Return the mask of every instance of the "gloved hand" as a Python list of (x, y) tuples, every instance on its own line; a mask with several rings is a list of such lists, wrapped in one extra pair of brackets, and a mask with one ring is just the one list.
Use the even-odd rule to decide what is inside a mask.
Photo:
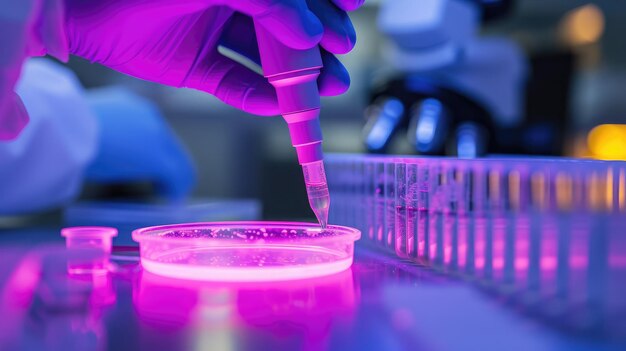
[(355, 43), (355, 32), (345, 11), (354, 10), (362, 4), (363, 0), (307, 0), (283, 0), (104, 0), (96, 2), (84, 0), (0, 0), (0, 139), (13, 139), (27, 122), (27, 116), (18, 98), (12, 93), (24, 59), (30, 56), (50, 54), (64, 61), (71, 53), (139, 78), (178, 87), (189, 87), (213, 94), (228, 104), (254, 114), (275, 115), (278, 111), (274, 89), (264, 78), (237, 62), (218, 53), (218, 45), (228, 48), (255, 62), (260, 63), (251, 17), (263, 25), (283, 43), (293, 48), (304, 49), (321, 44), (324, 67), (318, 81), (321, 95), (328, 96), (342, 94), (349, 87), (349, 77), (345, 69), (332, 54), (342, 54), (351, 50)]
[(0, 214), (18, 214), (54, 208), (73, 200), (81, 192), (85, 169), (97, 152), (98, 128), (96, 119), (86, 101), (83, 87), (71, 70), (47, 59), (30, 59), (25, 65), (17, 86), (17, 90), (32, 120), (20, 136), (14, 141), (0, 143)]
[(218, 52), (218, 46), (223, 46), (259, 63), (258, 51), (252, 17), (286, 45), (298, 49), (311, 48), (319, 43), (324, 50), (322, 54), (324, 67), (319, 78), (320, 95), (336, 95), (345, 92), (349, 85), (349, 74), (333, 54), (347, 53), (355, 45), (355, 32), (345, 11), (357, 8), (364, 0), (308, 0), (288, 0), (108, 0), (104, 1), (66, 0), (67, 32), (71, 53), (136, 77), (172, 86), (198, 89), (214, 95), (228, 104), (251, 113), (263, 115), (277, 115), (278, 109), (274, 89), (265, 78)]
[(63, 5), (62, 0), (0, 0), (0, 140), (12, 140), (19, 134), (29, 121), (27, 112), (20, 98), (15, 92), (17, 82), (21, 72), (24, 61), (30, 56), (41, 56), (47, 53), (63, 61), (68, 60), (68, 47), (63, 21)]
[(126, 89), (119, 87), (110, 87), (88, 91), (86, 95), (88, 104), (97, 117), (100, 135), (97, 155), (86, 171), (86, 180), (99, 183), (119, 183), (137, 181), (152, 181), (156, 186), (159, 194), (171, 200), (176, 200), (188, 195), (196, 181), (195, 172), (192, 160), (167, 124), (156, 105)]

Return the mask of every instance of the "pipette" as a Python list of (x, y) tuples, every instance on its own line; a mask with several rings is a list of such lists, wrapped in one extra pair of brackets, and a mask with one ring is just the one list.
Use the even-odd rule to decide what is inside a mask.
[(317, 81), (322, 65), (321, 55), (318, 46), (307, 50), (298, 50), (287, 47), (278, 41), (262, 26), (255, 23), (255, 28), (264, 75), (275, 88), (280, 111), (288, 126), (292, 143), (296, 150), (299, 162), (302, 167), (310, 206), (323, 229), (327, 224), (330, 199), (323, 162), (322, 141), (322, 136), (319, 118), (320, 108), (320, 99)]

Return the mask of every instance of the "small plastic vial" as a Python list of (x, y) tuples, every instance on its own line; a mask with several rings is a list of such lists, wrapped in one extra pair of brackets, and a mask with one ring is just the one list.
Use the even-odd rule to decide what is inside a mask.
[(86, 255), (79, 255), (71, 260), (68, 265), (68, 272), (71, 274), (106, 274), (108, 271), (109, 257), (112, 246), (112, 238), (118, 235), (117, 228), (89, 226), (91, 227), (76, 227), (62, 228), (61, 235), (66, 238), (66, 247), (68, 250), (84, 252)]

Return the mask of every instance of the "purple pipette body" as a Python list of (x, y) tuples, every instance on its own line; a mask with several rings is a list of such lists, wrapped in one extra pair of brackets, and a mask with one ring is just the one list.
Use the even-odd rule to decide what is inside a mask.
[(287, 47), (275, 39), (265, 28), (255, 23), (256, 33), (264, 75), (275, 88), (281, 114), (288, 125), (292, 143), (296, 150), (299, 162), (302, 167), (310, 206), (315, 214), (321, 226), (325, 228), (327, 224), (330, 199), (323, 162), (322, 136), (319, 118), (320, 110), (320, 99), (317, 81), (322, 65), (321, 55), (318, 46), (307, 50), (298, 50)]

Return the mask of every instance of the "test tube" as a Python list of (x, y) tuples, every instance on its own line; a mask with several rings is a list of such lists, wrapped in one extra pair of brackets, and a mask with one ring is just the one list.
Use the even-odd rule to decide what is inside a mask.
[(383, 188), (384, 192), (384, 205), (385, 209), (384, 216), (384, 236), (383, 241), (386, 248), (391, 251), (395, 251), (395, 241), (396, 207), (396, 198), (395, 193), (396, 191), (395, 160), (390, 160), (384, 163)]
[(418, 164), (410, 160), (406, 162), (405, 188), (406, 222), (405, 236), (406, 234), (406, 256), (418, 262), (419, 262), (418, 250), (419, 226), (419, 196), (418, 173)]
[(386, 211), (385, 204), (385, 191), (384, 193), (385, 183), (384, 162), (377, 159), (374, 162), (374, 168), (373, 179), (375, 188), (374, 199), (374, 235), (376, 243), (384, 247), (385, 215)]
[(409, 196), (407, 189), (406, 175), (407, 175), (405, 162), (400, 161), (394, 164), (395, 170), (395, 222), (394, 249), (397, 255), (404, 258), (408, 257), (407, 248), (407, 233), (408, 223), (410, 214), (408, 210), (407, 199)]

